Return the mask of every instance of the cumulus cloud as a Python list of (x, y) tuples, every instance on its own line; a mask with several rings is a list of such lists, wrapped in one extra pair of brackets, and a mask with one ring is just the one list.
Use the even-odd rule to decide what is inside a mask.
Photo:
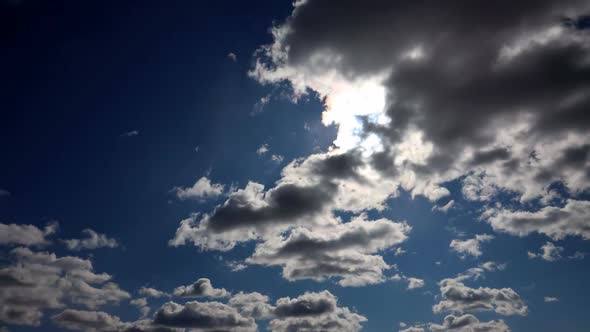
[(130, 301), (130, 304), (137, 307), (141, 314), (141, 318), (146, 318), (150, 310), (150, 308), (148, 304), (147, 298), (143, 297), (145, 298), (137, 298)]
[(226, 290), (222, 288), (219, 289), (212, 286), (210, 279), (204, 278), (200, 278), (192, 284), (187, 286), (180, 286), (175, 288), (173, 292), (173, 296), (184, 297), (197, 297), (220, 298), (228, 297), (232, 294)]
[(481, 248), (480, 248), (482, 243), (491, 241), (495, 237), (487, 234), (480, 234), (475, 236), (475, 238), (464, 240), (455, 239), (450, 242), (450, 248), (464, 258), (468, 255), (478, 257), (482, 255)]
[(85, 311), (69, 309), (51, 317), (55, 324), (62, 328), (73, 330), (89, 332), (119, 331), (124, 324), (119, 318), (104, 312), (96, 311)]
[(425, 331), (424, 328), (420, 327), (408, 327), (408, 328), (401, 330), (398, 331), (400, 332), (423, 332)]
[(153, 319), (154, 324), (170, 327), (187, 328), (197, 331), (225, 331), (244, 332), (257, 331), (257, 326), (253, 318), (248, 318), (244, 317), (234, 308), (219, 302), (200, 302), (194, 301), (183, 304), (178, 304), (174, 302), (167, 302), (160, 308), (156, 312)]
[(41, 229), (33, 225), (25, 224), (8, 224), (0, 223), (0, 245), (12, 245), (35, 246), (43, 246), (48, 244), (51, 242), (46, 237), (54, 234), (57, 230), (58, 226), (58, 222), (51, 222)]
[(118, 304), (121, 300), (131, 298), (128, 293), (120, 289), (118, 285), (111, 281), (111, 275), (104, 273), (97, 274), (93, 270), (92, 263), (88, 260), (72, 256), (57, 257), (54, 253), (40, 252), (34, 252), (27, 248), (19, 247), (11, 250), (12, 264), (0, 269), (1, 280), (0, 287), (0, 321), (13, 324), (39, 326), (44, 310), (60, 308), (67, 304), (80, 305), (92, 310), (106, 304)]
[(503, 320), (494, 320), (486, 322), (480, 322), (475, 316), (468, 314), (462, 316), (458, 316), (449, 315), (445, 317), (442, 324), (430, 324), (428, 328), (432, 331), (459, 332), (509, 332), (510, 329)]
[(227, 55), (227, 58), (232, 61), (235, 62), (237, 61), (237, 55), (235, 53), (231, 52), (230, 51)]
[(312, 279), (320, 281), (333, 277), (339, 278), (339, 284), (343, 286), (359, 286), (378, 283), (385, 281), (383, 271), (392, 268), (379, 256), (373, 254), (396, 245), (406, 240), (407, 234), (411, 228), (407, 224), (384, 219), (368, 221), (366, 215), (360, 215), (349, 222), (336, 224), (321, 229), (313, 229), (299, 228), (295, 229), (286, 237), (281, 236), (267, 240), (257, 246), (253, 255), (246, 261), (251, 264), (278, 265), (283, 267), (283, 276), (289, 280)]
[[(563, 24), (588, 13), (590, 5), (580, 0), (570, 0), (558, 5), (550, 1), (520, 2), (496, 2), (483, 7), (464, 0), (450, 4), (433, 1), (410, 4), (394, 1), (375, 0), (363, 4), (353, 1), (310, 1), (296, 2), (292, 13), (286, 21), (272, 29), (273, 42), (260, 48), (250, 75), (263, 84), (289, 84), (295, 100), (310, 91), (316, 92), (326, 105), (322, 119), (324, 125), (337, 124), (338, 132), (334, 145), (341, 150), (361, 149), (364, 153), (363, 162), (413, 195), (422, 195), (434, 201), (449, 194), (443, 183), (461, 179), (463, 196), (470, 200), (488, 202), (501, 193), (515, 195), (522, 204), (538, 199), (546, 204), (554, 194), (549, 188), (554, 182), (565, 186), (570, 196), (575, 197), (590, 188), (589, 130), (590, 122), (584, 113), (590, 104), (587, 78), (590, 74), (588, 34), (571, 24)], [(510, 224), (514, 219), (506, 218), (497, 228), (515, 233), (538, 231), (560, 236), (549, 229), (534, 227), (534, 223)], [(582, 225), (564, 226), (559, 233), (586, 236)], [(509, 13), (500, 17), (489, 12)]]
[(263, 155), (267, 153), (270, 150), (268, 144), (264, 143), (266, 144), (262, 144), (257, 150), (256, 153), (259, 155)]
[(329, 332), (353, 332), (360, 331), (362, 327), (361, 323), (367, 320), (365, 317), (352, 312), (347, 307), (339, 307), (337, 304), (337, 298), (327, 291), (316, 293), (306, 293), (296, 298), (282, 298), (277, 300), (275, 311), (276, 318), (270, 321), (269, 326), (271, 331), (276, 332), (307, 331), (315, 330)]
[(101, 248), (115, 248), (119, 246), (118, 242), (114, 238), (109, 238), (104, 234), (98, 233), (91, 229), (85, 229), (81, 232), (88, 237), (81, 239), (74, 239), (62, 240), (68, 249), (76, 251), (85, 250), (89, 250)]
[(200, 200), (218, 197), (224, 192), (224, 185), (220, 184), (212, 183), (210, 179), (204, 176), (195, 182), (195, 184), (191, 187), (175, 187), (174, 190), (178, 198), (182, 200), (193, 199)]
[(482, 265), (482, 268), (474, 268), (454, 278), (447, 278), (439, 282), (440, 290), (440, 301), (433, 306), (433, 313), (439, 313), (446, 312), (461, 313), (491, 311), (504, 315), (517, 315), (526, 316), (528, 313), (528, 308), (520, 296), (512, 288), (503, 288), (499, 289), (486, 287), (473, 288), (465, 285), (464, 281), (471, 279), (478, 279), (486, 269), (495, 269), (490, 265)]
[(274, 317), (274, 312), (275, 308), (269, 303), (269, 297), (257, 292), (248, 293), (240, 292), (231, 297), (228, 303), (230, 306), (237, 309), (239, 313), (245, 317), (251, 317), (255, 319), (268, 319)]
[(590, 201), (585, 201), (569, 199), (563, 207), (553, 206), (547, 206), (533, 212), (525, 211), (513, 211), (505, 209), (497, 209), (491, 210), (485, 218), (495, 230), (510, 233), (520, 236), (524, 236), (532, 232), (537, 232), (548, 236), (555, 240), (563, 239), (567, 236), (579, 236), (585, 239), (590, 239), (590, 231), (588, 213), (590, 210)]

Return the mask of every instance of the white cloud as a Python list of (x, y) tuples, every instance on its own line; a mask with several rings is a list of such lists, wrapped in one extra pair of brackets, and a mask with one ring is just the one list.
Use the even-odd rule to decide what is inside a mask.
[(101, 248), (115, 248), (119, 246), (118, 242), (115, 239), (109, 238), (104, 234), (98, 233), (91, 229), (85, 229), (81, 232), (87, 235), (87, 238), (81, 239), (74, 239), (62, 240), (68, 249), (76, 251), (85, 250), (89, 250)]
[(165, 297), (169, 297), (170, 295), (165, 292), (149, 287), (141, 287), (138, 292), (140, 295), (150, 297), (156, 298)]
[(546, 242), (541, 248), (541, 253), (537, 254), (529, 251), (527, 256), (532, 259), (535, 258), (540, 258), (546, 261), (554, 261), (562, 259), (563, 247), (557, 246), (551, 242)]
[(220, 184), (212, 183), (210, 179), (204, 176), (197, 180), (192, 187), (175, 187), (174, 190), (178, 198), (182, 200), (191, 199), (195, 199), (200, 200), (218, 197), (224, 192), (224, 185)]
[(262, 155), (266, 154), (269, 150), (269, 147), (267, 143), (263, 144), (258, 148), (256, 152), (258, 155)]
[(237, 61), (237, 57), (235, 53), (231, 52), (230, 51), (227, 55), (227, 58), (232, 61), (235, 62)]
[(480, 248), (482, 243), (491, 241), (495, 237), (487, 234), (477, 234), (475, 238), (464, 240), (460, 240), (456, 239), (452, 240), (450, 244), (450, 248), (464, 258), (468, 255), (478, 257), (482, 255), (481, 248)]
[(560, 300), (556, 297), (544, 297), (544, 302), (557, 302)]
[(139, 131), (137, 130), (133, 130), (131, 131), (125, 132), (120, 135), (122, 137), (132, 137), (137, 136), (139, 135)]

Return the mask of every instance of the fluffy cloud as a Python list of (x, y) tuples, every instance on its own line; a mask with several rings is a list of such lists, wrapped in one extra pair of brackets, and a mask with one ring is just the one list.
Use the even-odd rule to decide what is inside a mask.
[(137, 298), (130, 301), (130, 304), (136, 306), (140, 312), (141, 314), (141, 318), (146, 318), (150, 310), (150, 308), (148, 304), (147, 298)]
[(224, 185), (220, 184), (212, 183), (210, 179), (206, 177), (202, 177), (198, 179), (192, 187), (179, 187), (173, 188), (178, 198), (182, 200), (191, 199), (201, 200), (210, 198), (214, 198), (222, 194), (224, 190)]
[(283, 266), (283, 276), (289, 280), (309, 279), (322, 280), (332, 277), (340, 278), (339, 284), (343, 286), (358, 286), (383, 282), (385, 278), (383, 272), (391, 267), (380, 257), (372, 254), (381, 250), (389, 248), (402, 242), (406, 239), (410, 228), (407, 224), (394, 222), (387, 219), (368, 221), (364, 214), (346, 223), (336, 224), (319, 229), (296, 228), (287, 236), (270, 239), (258, 245), (254, 253), (246, 262), (253, 264), (274, 265)]
[(66, 247), (71, 250), (78, 251), (87, 249), (91, 250), (101, 248), (115, 248), (119, 246), (118, 242), (115, 239), (109, 238), (104, 234), (98, 233), (91, 229), (85, 229), (81, 232), (87, 235), (87, 238), (81, 239), (74, 239), (62, 240)]
[(560, 300), (556, 297), (544, 297), (544, 302), (548, 303), (549, 302), (557, 302)]
[(256, 292), (250, 293), (239, 292), (241, 293), (236, 294), (229, 300), (228, 305), (237, 309), (239, 313), (246, 317), (251, 317), (257, 319), (268, 319), (273, 317), (275, 308), (269, 304), (269, 297)]
[(480, 250), (481, 243), (491, 241), (494, 237), (490, 235), (486, 234), (475, 235), (475, 238), (465, 240), (461, 240), (455, 239), (451, 241), (450, 246), (451, 249), (459, 254), (463, 258), (467, 255), (478, 257), (482, 255), (481, 248)]
[(541, 248), (541, 253), (537, 254), (529, 251), (527, 256), (530, 258), (540, 258), (546, 261), (554, 261), (558, 260), (562, 258), (563, 247), (557, 246), (551, 242), (546, 242)]
[(55, 233), (58, 227), (58, 223), (54, 222), (48, 224), (43, 230), (33, 225), (21, 224), (8, 224), (0, 223), (0, 245), (13, 245), (36, 246), (41, 246), (49, 244), (51, 242), (45, 238)]
[(480, 322), (475, 316), (468, 314), (458, 317), (451, 315), (445, 317), (442, 324), (430, 324), (428, 328), (432, 331), (459, 332), (509, 332), (510, 329), (503, 320), (494, 320), (486, 322)]
[(532, 232), (536, 232), (544, 234), (556, 240), (562, 239), (569, 235), (581, 236), (585, 239), (590, 239), (590, 232), (588, 211), (590, 211), (590, 201), (584, 201), (569, 199), (563, 207), (548, 206), (534, 212), (522, 211), (514, 211), (503, 209), (495, 209), (490, 211), (486, 219), (495, 230), (522, 236), (526, 235)]
[(188, 302), (183, 305), (172, 302), (168, 302), (158, 309), (153, 318), (153, 323), (157, 325), (161, 325), (169, 327), (188, 328), (197, 331), (231, 331), (238, 332), (257, 331), (257, 326), (254, 319), (244, 317), (234, 308), (219, 302)]
[(282, 298), (276, 301), (275, 315), (278, 317), (269, 322), (270, 331), (277, 332), (312, 331), (313, 330), (331, 332), (354, 332), (358, 331), (362, 328), (361, 323), (367, 320), (366, 318), (358, 314), (352, 312), (347, 308), (342, 308), (337, 306), (337, 298), (327, 291), (317, 293), (306, 293), (296, 298)]
[(226, 290), (222, 288), (220, 289), (214, 288), (211, 283), (210, 279), (204, 278), (200, 278), (192, 284), (187, 286), (180, 286), (174, 289), (173, 294), (174, 296), (183, 297), (197, 297), (220, 298), (229, 297), (231, 294)]
[(38, 326), (43, 314), (43, 310), (63, 307), (67, 304), (80, 305), (93, 309), (106, 304), (118, 304), (121, 300), (131, 298), (128, 293), (120, 289), (118, 285), (110, 281), (111, 276), (105, 273), (97, 274), (93, 271), (92, 263), (88, 260), (72, 256), (58, 257), (54, 254), (45, 252), (34, 252), (27, 248), (20, 247), (12, 250), (13, 264), (0, 269), (1, 280), (0, 289), (0, 320), (7, 323)]
[(512, 288), (503, 288), (499, 289), (484, 287), (472, 288), (464, 284), (463, 281), (469, 279), (477, 278), (481, 275), (479, 270), (468, 270), (468, 273), (452, 278), (445, 279), (439, 282), (440, 290), (440, 302), (432, 307), (434, 313), (450, 312), (459, 313), (487, 311), (492, 311), (504, 315), (519, 315), (524, 316), (528, 314), (528, 308), (519, 295)]
[[(488, 202), (503, 192), (517, 196), (522, 203), (538, 199), (544, 204), (550, 204), (555, 194), (550, 188), (555, 182), (565, 186), (570, 196), (575, 197), (590, 188), (589, 122), (585, 112), (590, 104), (590, 91), (586, 82), (590, 72), (588, 35), (574, 24), (563, 24), (589, 12), (590, 5), (580, 0), (572, 0), (556, 4), (550, 1), (501, 2), (480, 6), (464, 0), (450, 4), (432, 1), (410, 4), (394, 1), (375, 0), (363, 4), (353, 1), (309, 1), (295, 2), (293, 13), (284, 23), (273, 28), (273, 42), (260, 48), (250, 75), (263, 84), (289, 83), (295, 99), (311, 90), (325, 100), (323, 124), (339, 126), (335, 145), (342, 150), (362, 149), (364, 162), (389, 180), (416, 195), (436, 200), (450, 193), (441, 185), (449, 181), (460, 179), (466, 199)], [(508, 224), (509, 218), (497, 228), (516, 233), (538, 231), (560, 236), (552, 230), (535, 228), (533, 224)], [(581, 214), (586, 222), (563, 227), (561, 234), (577, 234), (586, 237), (587, 207)], [(499, 17), (489, 12), (508, 13)], [(549, 205), (547, 210), (560, 209)]]

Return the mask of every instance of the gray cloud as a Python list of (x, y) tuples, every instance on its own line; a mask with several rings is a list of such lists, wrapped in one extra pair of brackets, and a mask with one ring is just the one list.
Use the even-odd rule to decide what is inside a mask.
[(510, 329), (503, 320), (494, 320), (486, 322), (480, 322), (475, 316), (468, 314), (459, 317), (451, 315), (445, 317), (442, 324), (430, 324), (428, 328), (432, 331), (461, 332), (509, 332)]
[(118, 285), (110, 281), (112, 277), (105, 273), (98, 274), (93, 271), (92, 263), (88, 260), (72, 256), (58, 257), (54, 254), (45, 252), (34, 252), (27, 248), (20, 247), (12, 250), (11, 255), (14, 263), (0, 269), (1, 280), (0, 287), (0, 321), (13, 324), (39, 326), (44, 310), (60, 308), (67, 304), (83, 306), (90, 309), (96, 308), (106, 304), (118, 304), (121, 300), (131, 298), (128, 293), (120, 289)]
[(180, 286), (175, 288), (173, 292), (173, 296), (184, 297), (198, 297), (221, 298), (228, 297), (232, 294), (226, 290), (222, 288), (219, 289), (212, 286), (210, 279), (206, 278), (200, 278), (192, 284), (187, 286)]
[(172, 302), (168, 302), (158, 309), (154, 316), (153, 321), (154, 324), (181, 328), (189, 328), (195, 331), (233, 331), (237, 332), (256, 331), (257, 326), (253, 318), (246, 318), (239, 314), (237, 310), (225, 304), (218, 302), (194, 302), (188, 302), (183, 305)]
[(51, 242), (46, 237), (54, 234), (57, 230), (58, 226), (57, 222), (53, 222), (46, 225), (44, 229), (41, 229), (33, 225), (23, 224), (8, 224), (0, 223), (0, 245), (13, 245), (36, 246), (43, 246), (48, 244)]
[(141, 287), (138, 292), (140, 295), (149, 297), (158, 298), (163, 297), (167, 297), (171, 296), (167, 293), (150, 287)]
[(118, 317), (110, 315), (104, 312), (75, 310), (71, 309), (68, 309), (58, 314), (51, 317), (55, 324), (62, 328), (73, 330), (88, 332), (100, 332), (119, 331), (124, 324), (120, 320)]

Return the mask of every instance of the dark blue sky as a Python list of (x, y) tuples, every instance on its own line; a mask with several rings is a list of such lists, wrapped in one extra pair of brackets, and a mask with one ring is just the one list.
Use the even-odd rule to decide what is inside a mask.
[[(360, 287), (343, 287), (330, 280), (286, 280), (280, 266), (249, 265), (244, 271), (232, 272), (226, 262), (246, 260), (257, 246), (253, 241), (240, 243), (231, 251), (202, 250), (191, 244), (175, 247), (169, 245), (181, 221), (194, 213), (210, 214), (228, 198), (232, 188), (243, 188), (252, 180), (273, 189), (282, 169), (294, 159), (327, 152), (337, 136), (338, 125), (322, 125), (325, 92), (312, 92), (295, 103), (291, 102), (287, 82), (264, 85), (248, 75), (256, 60), (259, 47), (273, 42), (270, 27), (283, 24), (293, 10), (292, 1), (55, 1), (0, 1), (0, 189), (9, 194), (0, 195), (0, 223), (42, 227), (53, 220), (60, 223), (51, 245), (31, 248), (63, 256), (70, 255), (91, 259), (95, 272), (112, 274), (113, 281), (136, 298), (139, 287), (148, 286), (168, 292), (203, 277), (233, 293), (255, 291), (270, 296), (272, 304), (278, 298), (328, 290), (338, 298), (338, 304), (366, 316), (363, 331), (398, 331), (400, 321), (409, 324), (440, 323), (447, 314), (433, 313), (432, 306), (441, 300), (438, 282), (490, 261), (506, 265), (504, 271), (486, 272), (483, 278), (464, 283), (472, 287), (513, 288), (529, 308), (526, 316), (476, 312), (479, 321), (503, 319), (513, 331), (584, 331), (590, 324), (587, 313), (590, 273), (587, 259), (569, 259), (575, 252), (590, 253), (590, 246), (583, 235), (550, 239), (540, 231), (520, 236), (496, 230), (481, 215), (496, 204), (533, 211), (549, 206), (539, 201), (521, 203), (510, 187), (487, 202), (467, 199), (462, 189), (467, 172), (456, 178), (438, 177), (451, 194), (432, 201), (406, 187), (385, 201), (386, 210), (363, 209), (371, 219), (386, 218), (405, 222), (413, 228), (401, 246), (407, 252), (397, 256), (393, 247), (379, 251), (385, 261), (397, 267), (385, 274), (388, 278), (397, 273), (424, 280), (424, 287), (408, 290), (404, 282), (389, 281)], [(87, 227), (118, 241), (119, 247), (72, 252), (57, 239), (80, 238)], [(178, 199), (174, 187), (190, 187), (202, 176), (225, 186), (225, 194), (211, 199)], [(454, 239), (471, 239), (478, 234), (493, 234), (494, 240), (481, 243), (482, 255), (462, 257), (448, 246)], [(527, 251), (537, 252), (548, 240), (564, 248), (561, 259), (552, 262), (527, 257)], [(41, 327), (7, 324), (11, 331), (61, 331), (49, 318), (65, 308), (45, 309)], [(137, 308), (124, 301), (117, 305), (107, 305), (99, 309), (129, 322), (138, 319)], [(563, 201), (552, 205), (563, 207), (567, 198), (587, 202), (587, 194), (562, 189)], [(2, 267), (10, 265), (9, 251), (15, 243), (2, 247)], [(456, 203), (447, 213), (432, 210), (452, 199)], [(333, 209), (345, 221), (361, 212)], [(151, 314), (168, 299), (150, 299)], [(307, 51), (307, 44), (293, 37), (292, 45)], [(253, 112), (266, 96), (270, 98), (259, 113)], [(263, 155), (256, 152), (265, 143), (271, 150)], [(267, 321), (257, 321), (260, 331), (265, 329)], [(544, 302), (545, 297), (557, 297), (559, 302)], [(281, 162), (272, 161), (271, 155), (282, 156)], [(335, 45), (332, 52), (347, 54)]]

